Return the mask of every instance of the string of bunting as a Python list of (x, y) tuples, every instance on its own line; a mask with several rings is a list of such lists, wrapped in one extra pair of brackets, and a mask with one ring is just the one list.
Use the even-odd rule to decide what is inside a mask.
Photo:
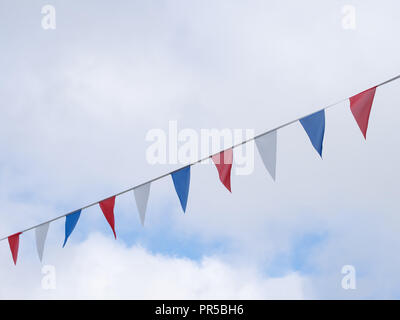
[(42, 261), (46, 239), (50, 224), (54, 221), (65, 217), (65, 235), (63, 246), (64, 247), (76, 226), (83, 210), (96, 205), (99, 206), (116, 239), (114, 211), (116, 197), (122, 194), (133, 191), (142, 226), (145, 222), (146, 210), (150, 192), (151, 183), (170, 175), (183, 211), (185, 214), (189, 194), (191, 166), (211, 158), (216, 167), (221, 182), (231, 193), (231, 171), (233, 160), (233, 149), (254, 139), (258, 151), (265, 167), (275, 182), (276, 176), (277, 138), (278, 130), (298, 121), (304, 129), (313, 147), (322, 158), (323, 145), (325, 129), (325, 110), (347, 100), (350, 100), (350, 110), (361, 132), (366, 140), (370, 113), (377, 88), (400, 78), (400, 74), (390, 79), (353, 96), (342, 100), (304, 117), (289, 122), (244, 141), (218, 153), (192, 163), (174, 171), (164, 174), (137, 186), (130, 188), (105, 199), (93, 203), (40, 224), (3, 238), (0, 241), (8, 240), (12, 257), (15, 265), (17, 264), (20, 235), (34, 229), (35, 234), (38, 257)]

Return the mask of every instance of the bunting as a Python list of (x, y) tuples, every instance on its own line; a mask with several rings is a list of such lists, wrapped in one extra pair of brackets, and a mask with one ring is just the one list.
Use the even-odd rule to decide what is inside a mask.
[[(171, 175), (174, 187), (180, 202), (183, 212), (185, 212), (187, 207), (191, 176), (191, 166), (210, 157), (207, 157), (175, 171), (162, 175), (143, 184), (129, 189), (119, 193), (104, 200), (93, 203), (73, 212), (69, 214), (63, 215), (39, 225), (35, 226), (1, 239), (0, 241), (8, 239), (8, 241), (14, 264), (17, 265), (20, 235), (24, 232), (35, 228), (35, 234), (37, 253), (40, 260), (42, 262), (45, 244), (50, 224), (53, 221), (65, 217), (65, 235), (63, 246), (64, 247), (79, 221), (82, 210), (93, 206), (99, 204), (103, 214), (111, 228), (116, 239), (114, 211), (116, 197), (124, 193), (133, 191), (140, 219), (142, 225), (144, 225), (150, 190), (151, 183), (168, 175)], [(248, 142), (254, 139), (259, 153), (265, 167), (275, 182), (276, 176), (277, 146), (277, 130), (292, 123), (299, 121), (304, 129), (312, 145), (317, 152), (322, 157), (325, 130), (325, 110), (330, 107), (328, 107), (305, 117), (291, 121), (277, 128), (242, 142), (211, 157), (217, 169), (220, 181), (231, 193), (231, 173), (233, 161), (233, 148)], [(368, 127), (370, 114), (376, 90), (377, 87), (386, 84), (395, 80), (400, 79), (400, 75), (382, 83), (349, 98), (351, 111), (365, 139)]]
[(212, 156), (212, 159), (218, 171), (220, 180), (229, 191), (232, 192), (231, 189), (231, 171), (233, 160), (233, 152), (232, 148), (231, 148)]
[(81, 211), (82, 210), (78, 210), (68, 215), (66, 215), (65, 226), (65, 237), (63, 245), (64, 248), (66, 244), (69, 237), (73, 231), (80, 217)]
[(321, 110), (299, 120), (301, 124), (306, 132), (313, 146), (322, 158), (322, 153), (323, 143), (325, 128), (325, 110)]
[(21, 232), (20, 232), (18, 233), (17, 233), (8, 237), (9, 246), (12, 254), (13, 262), (14, 260), (14, 265), (16, 265), (18, 256), (19, 244), (19, 239)]
[(368, 128), (369, 118), (374, 98), (377, 86), (371, 88), (350, 98), (350, 108), (353, 115), (365, 139), (366, 139), (367, 130)]
[(188, 166), (183, 168), (178, 171), (172, 172), (171, 175), (177, 195), (178, 195), (183, 211), (185, 212), (187, 203), (189, 190), (190, 182), (190, 166)]
[(114, 234), (115, 240), (116, 238), (115, 225), (114, 216), (114, 212), (115, 200), (116, 196), (114, 196), (112, 197), (107, 199), (100, 202), (99, 203), (101, 209)]
[(151, 183), (147, 183), (145, 184), (140, 186), (134, 189), (134, 194), (138, 211), (139, 211), (140, 221), (144, 227), (145, 217), (150, 189)]
[(44, 248), (45, 243), (49, 227), (50, 223), (48, 222), (49, 223), (45, 223), (39, 226), (35, 229), (36, 243), (37, 251), (40, 261), (42, 261)]
[(256, 145), (265, 167), (275, 182), (276, 176), (276, 168), (277, 146), (277, 130), (274, 131), (258, 137), (255, 140)]

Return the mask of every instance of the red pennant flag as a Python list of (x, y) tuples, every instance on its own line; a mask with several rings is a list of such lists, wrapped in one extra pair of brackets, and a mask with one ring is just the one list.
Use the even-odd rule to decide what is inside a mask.
[(216, 166), (219, 174), (219, 177), (221, 181), (230, 192), (231, 192), (231, 171), (233, 159), (233, 153), (232, 149), (228, 149), (216, 155), (212, 156), (212, 159)]
[(8, 240), (14, 263), (16, 266), (18, 256), (19, 242), (19, 237), (21, 233), (22, 232), (18, 233), (17, 233), (8, 237)]
[(115, 225), (114, 216), (115, 196), (114, 196), (110, 198), (100, 202), (99, 204), (101, 209), (113, 232), (116, 239)]
[(366, 140), (366, 135), (368, 126), (369, 118), (372, 105), (376, 89), (376, 87), (373, 87), (350, 98), (350, 105), (351, 111), (360, 129), (363, 134)]

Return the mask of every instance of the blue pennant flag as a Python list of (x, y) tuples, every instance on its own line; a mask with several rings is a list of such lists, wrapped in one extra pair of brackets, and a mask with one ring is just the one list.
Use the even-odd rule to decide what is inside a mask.
[(178, 171), (171, 173), (175, 189), (179, 198), (183, 210), (185, 213), (187, 203), (189, 190), (190, 180), (190, 166), (186, 166), (188, 167), (183, 168)]
[(69, 237), (73, 231), (80, 217), (81, 211), (82, 210), (78, 210), (73, 213), (66, 216), (65, 229), (65, 238), (63, 246), (64, 247)]
[(315, 149), (320, 155), (322, 158), (322, 152), (324, 135), (325, 127), (325, 112), (326, 111), (322, 110), (315, 113), (304, 118), (300, 119), (300, 122), (307, 134), (312, 144)]

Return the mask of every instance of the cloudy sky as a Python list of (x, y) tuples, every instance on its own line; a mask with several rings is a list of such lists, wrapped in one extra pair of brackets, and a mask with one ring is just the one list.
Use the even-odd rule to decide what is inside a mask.
[[(0, 4), (0, 88), (1, 106), (0, 129), (0, 238), (63, 214), (179, 167), (175, 164), (151, 166), (146, 159), (146, 133), (155, 128), (167, 130), (169, 121), (177, 120), (179, 129), (252, 129), (258, 134), (355, 94), (400, 73), (398, 34), (400, 10), (398, 1), (237, 1), (177, 1), (62, 1), (2, 0)], [(132, 192), (116, 198), (116, 242), (98, 206), (84, 211), (66, 247), (62, 248), (64, 237), (64, 218), (51, 224), (42, 265), (37, 257), (33, 230), (21, 235), (18, 265), (14, 268), (7, 241), (0, 242), (0, 298), (254, 298), (259, 299), (280, 298), (309, 299), (400, 298), (400, 222), (398, 192), (399, 135), (397, 131), (400, 99), (398, 81), (377, 89), (365, 142), (350, 112), (348, 102), (343, 102), (327, 111), (323, 161), (316, 153), (298, 122), (282, 129), (278, 133), (277, 182), (272, 181), (256, 153), (253, 174), (232, 176), (232, 194), (222, 187), (213, 164), (193, 166), (187, 213), (183, 214), (169, 176), (152, 185), (145, 227), (141, 227)], [(43, 30), (41, 8), (48, 3), (56, 8), (56, 30)], [(341, 285), (343, 265), (353, 265), (356, 270), (356, 290), (344, 290)], [(344, 30), (342, 7), (352, 5), (356, 10), (356, 29)], [(43, 284), (42, 266), (51, 266), (56, 272), (56, 289), (47, 291)]]

